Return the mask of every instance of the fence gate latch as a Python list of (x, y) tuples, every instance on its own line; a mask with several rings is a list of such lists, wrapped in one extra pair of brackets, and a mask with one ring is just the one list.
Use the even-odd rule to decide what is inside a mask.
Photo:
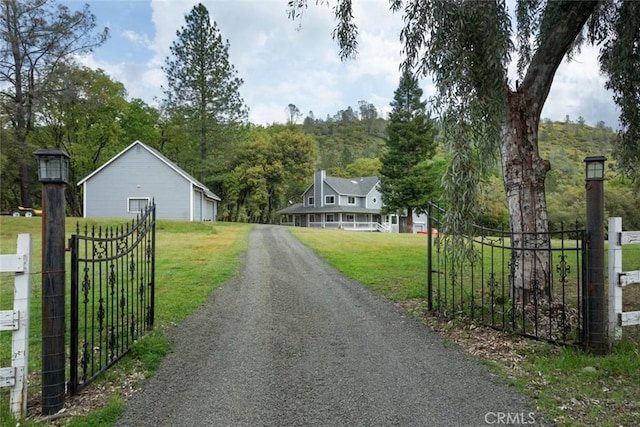
[(4, 368), (0, 368), (0, 387), (14, 387), (16, 380), (16, 371), (15, 367), (6, 367)]
[(617, 284), (618, 287), (623, 287), (623, 277), (626, 277), (627, 274), (623, 272), (624, 273), (618, 273), (618, 277)]
[(20, 312), (16, 310), (4, 310), (0, 312), (0, 331), (14, 331), (19, 329), (19, 316)]

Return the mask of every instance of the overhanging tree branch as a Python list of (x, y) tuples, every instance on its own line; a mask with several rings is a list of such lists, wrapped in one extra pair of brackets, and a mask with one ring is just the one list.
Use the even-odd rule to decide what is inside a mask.
[(577, 37), (583, 29), (585, 24), (598, 5), (598, 1), (566, 1), (564, 2), (551, 2), (549, 7), (553, 9), (546, 12), (543, 18), (542, 31), (546, 31), (541, 34), (541, 42), (532, 58), (522, 82), (518, 90), (526, 94), (538, 117), (541, 113), (550, 90), (557, 69)]

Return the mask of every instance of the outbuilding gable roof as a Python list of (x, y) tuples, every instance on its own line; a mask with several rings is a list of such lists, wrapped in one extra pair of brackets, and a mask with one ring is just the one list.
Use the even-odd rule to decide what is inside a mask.
[(78, 186), (83, 184), (116, 160), (134, 147), (139, 146), (145, 149), (183, 177), (189, 181), (196, 187), (203, 191), (204, 195), (210, 198), (221, 202), (221, 198), (216, 195), (203, 184), (174, 163), (157, 150), (137, 140), (130, 145), (93, 172), (78, 182)]

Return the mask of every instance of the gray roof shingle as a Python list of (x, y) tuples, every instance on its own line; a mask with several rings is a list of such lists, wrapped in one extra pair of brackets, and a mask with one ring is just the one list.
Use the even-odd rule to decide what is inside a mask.
[(366, 196), (375, 186), (379, 181), (378, 176), (373, 176), (354, 178), (343, 178), (327, 176), (324, 181), (341, 195)]

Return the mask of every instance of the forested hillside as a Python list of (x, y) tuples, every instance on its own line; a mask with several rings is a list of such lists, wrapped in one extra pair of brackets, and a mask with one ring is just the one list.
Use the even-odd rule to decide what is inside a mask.
[(617, 172), (613, 154), (614, 145), (617, 139), (616, 134), (602, 123), (598, 123), (595, 127), (586, 126), (580, 117), (575, 123), (568, 119), (563, 122), (545, 122), (540, 125), (540, 148), (543, 156), (551, 161), (552, 168), (546, 180), (547, 197), (550, 219), (555, 227), (562, 221), (566, 224), (576, 220), (583, 226), (585, 207), (585, 190), (584, 185), (585, 167), (584, 160), (586, 156), (601, 155), (607, 156), (607, 170), (604, 188), (605, 194), (605, 218), (609, 216), (622, 216), (625, 229), (640, 229), (640, 181), (632, 182)]
[[(574, 121), (568, 116), (563, 123), (545, 120), (540, 124), (539, 137), (541, 155), (552, 163), (546, 182), (547, 198), (551, 228), (558, 228), (562, 222), (567, 226), (572, 226), (577, 222), (579, 226), (584, 226), (585, 217), (584, 157), (595, 155), (606, 155), (608, 168), (605, 186), (606, 215), (622, 216), (625, 228), (640, 229), (640, 182), (633, 183), (616, 172), (612, 152), (617, 137), (614, 131), (601, 122), (594, 127), (588, 126), (581, 117)], [(318, 153), (316, 169), (324, 169), (337, 176), (359, 176), (379, 173), (379, 157), (385, 149), (384, 138), (385, 120), (379, 117), (363, 120), (349, 108), (323, 120), (307, 116), (301, 129), (315, 139)], [(482, 203), (478, 210), (479, 220), (483, 225), (494, 227), (508, 227), (508, 217), (499, 165), (497, 161), (494, 173), (484, 180), (482, 190)]]
[(324, 120), (314, 118), (312, 112), (306, 117), (302, 126), (302, 131), (306, 134), (312, 135), (316, 142), (318, 153), (316, 165), (318, 169), (328, 170), (330, 174), (338, 176), (343, 175), (343, 169), (360, 159), (366, 158), (371, 159), (380, 157), (385, 148), (385, 133), (386, 121), (379, 116), (375, 106), (365, 101), (360, 101), (358, 110), (349, 107), (336, 113), (333, 117), (328, 117)]
[[(607, 171), (605, 185), (605, 216), (622, 216), (625, 229), (638, 229), (640, 225), (640, 204), (639, 181), (633, 182), (617, 173), (612, 154), (617, 135), (602, 122), (593, 127), (586, 125), (581, 118), (574, 122), (568, 116), (564, 122), (552, 122), (546, 119), (540, 124), (539, 133), (540, 152), (542, 156), (551, 162), (551, 169), (546, 178), (546, 192), (550, 225), (553, 230), (561, 226), (570, 227), (577, 223), (579, 227), (584, 227), (586, 214), (585, 169), (584, 159), (589, 156), (602, 155), (607, 157)], [(485, 181), (483, 188), (483, 200), (480, 219), (483, 224), (493, 227), (507, 227), (509, 222), (498, 168), (495, 173)]]

